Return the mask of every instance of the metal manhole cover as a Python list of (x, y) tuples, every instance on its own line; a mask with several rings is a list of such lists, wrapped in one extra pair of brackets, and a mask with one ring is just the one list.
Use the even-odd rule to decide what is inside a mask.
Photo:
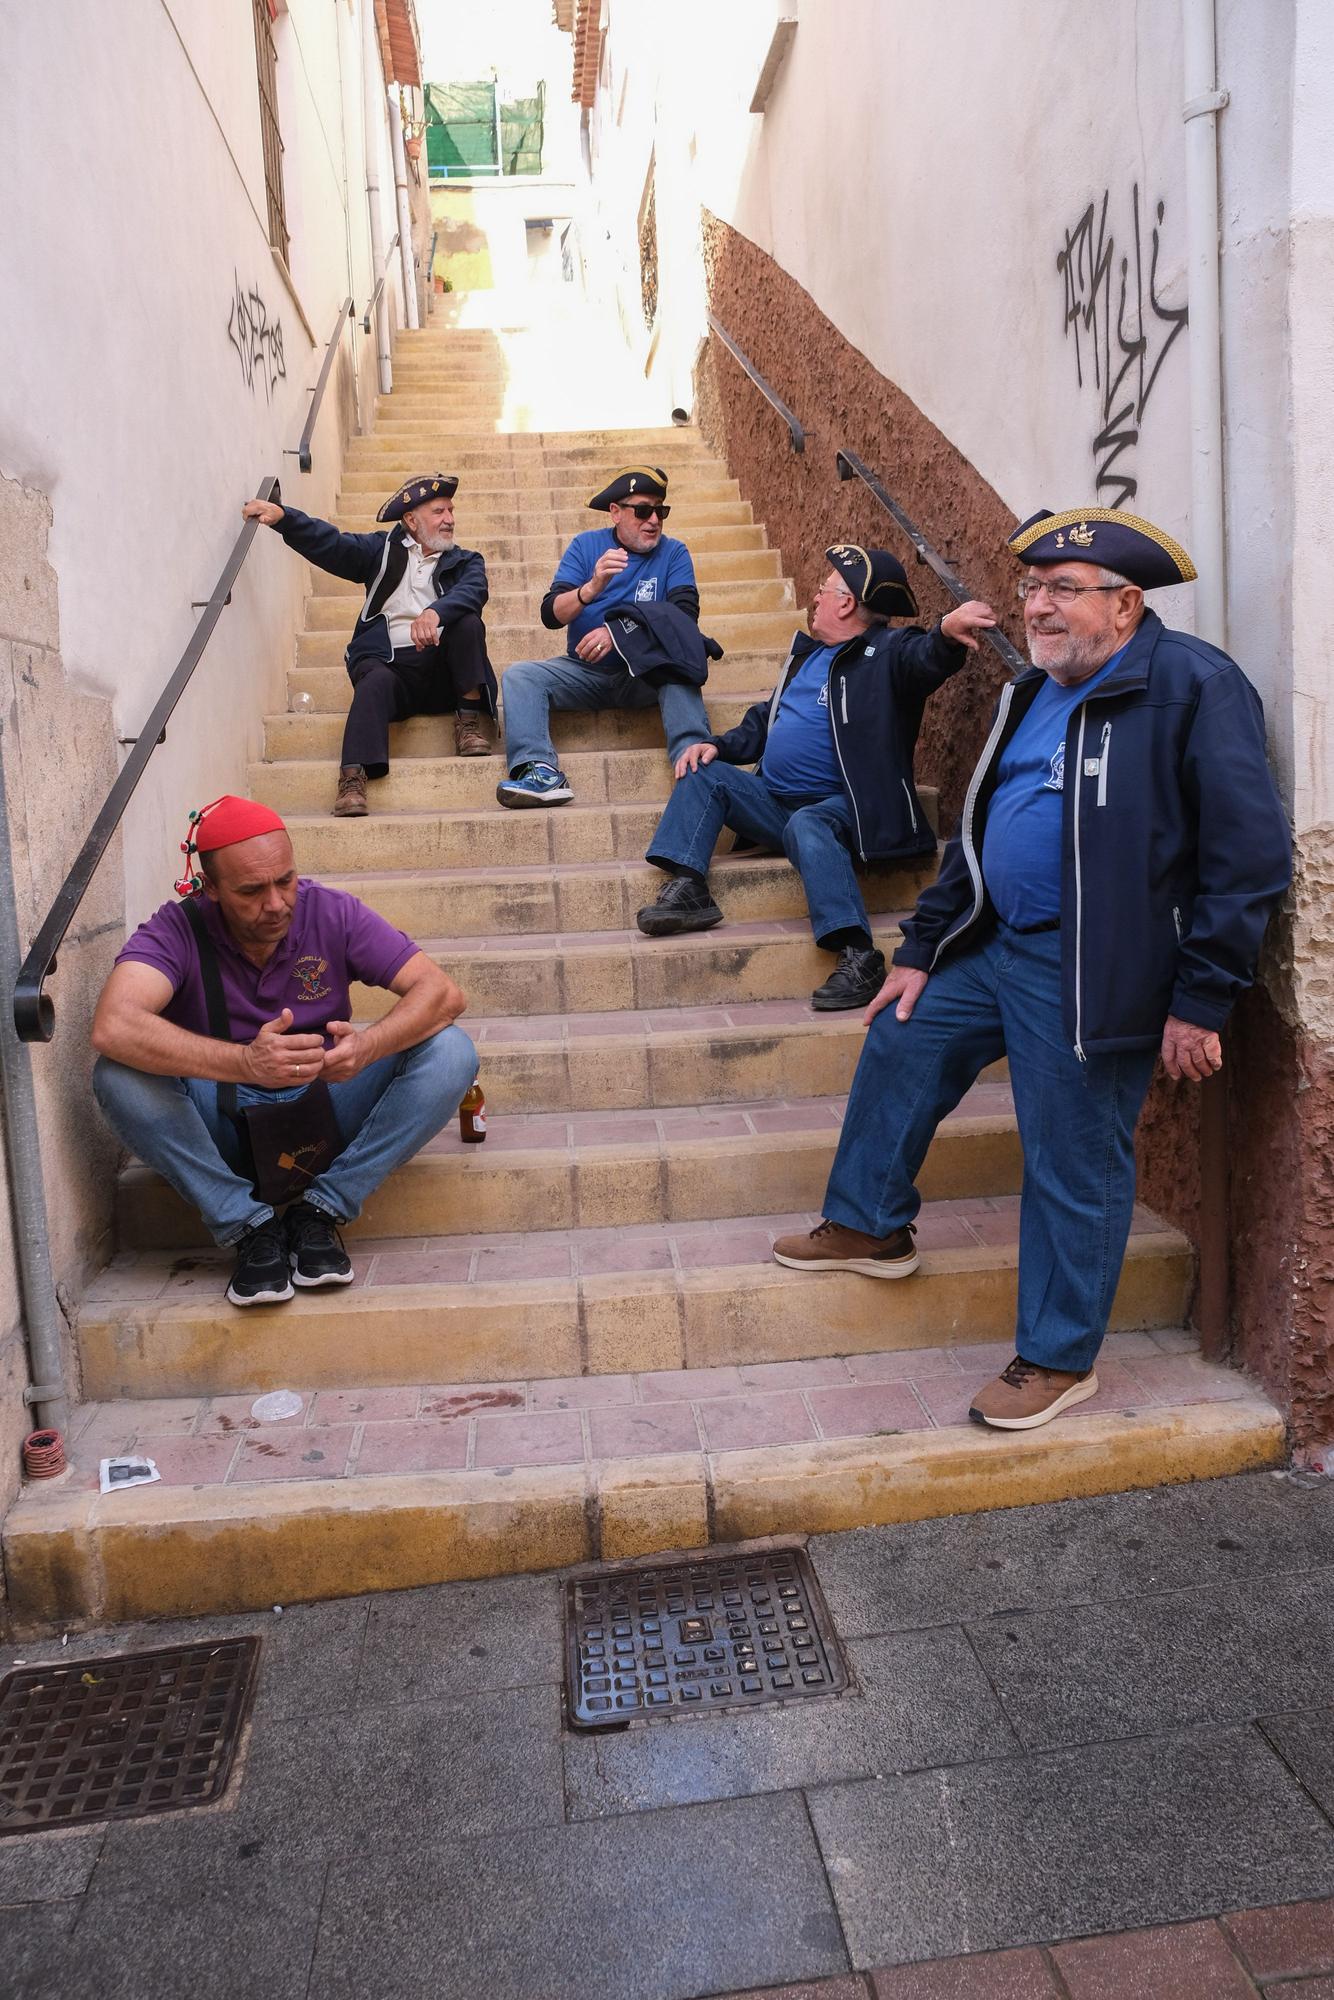
[(595, 1728), (621, 1724), (635, 1716), (696, 1714), (840, 1691), (848, 1686), (847, 1669), (815, 1576), (803, 1550), (777, 1550), (714, 1556), (656, 1566), (614, 1566), (573, 1576), (565, 1586), (566, 1711), (572, 1727)]
[(66, 1661), (12, 1671), (0, 1684), (0, 1837), (93, 1821), (127, 1818), (210, 1802), (225, 1790), (240, 1732), (253, 1696), (260, 1640), (242, 1637), (101, 1659)]

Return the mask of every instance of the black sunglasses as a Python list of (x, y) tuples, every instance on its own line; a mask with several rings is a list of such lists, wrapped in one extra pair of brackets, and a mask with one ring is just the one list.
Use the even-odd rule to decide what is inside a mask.
[(629, 506), (626, 510), (631, 512), (639, 522), (644, 522), (655, 516), (665, 521), (671, 510), (670, 504), (663, 503), (639, 502)]

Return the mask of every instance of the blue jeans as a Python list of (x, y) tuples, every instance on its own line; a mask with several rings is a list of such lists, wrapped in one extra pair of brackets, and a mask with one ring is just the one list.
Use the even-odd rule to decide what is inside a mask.
[(1061, 1021), (1059, 931), (1022, 936), (1001, 926), (988, 940), (944, 964), (930, 979), (906, 1024), (888, 1006), (872, 1022), (860, 1057), (823, 1209), (827, 1219), (880, 1238), (914, 1220), (921, 1203), (914, 1183), (938, 1123), (957, 1104), (985, 1066), (1007, 1054), (1024, 1162), (1020, 1227), (1016, 1348), (1025, 1361), (1079, 1373), (1091, 1367), (1103, 1339), (1129, 1232), (1135, 1191), (1134, 1129), (1156, 1058), (1155, 1048), (1077, 1059)]
[(801, 876), (817, 943), (835, 932), (855, 926), (871, 935), (865, 907), (852, 864), (853, 817), (849, 803), (843, 794), (801, 806), (774, 793), (756, 772), (715, 760), (677, 781), (647, 852), (647, 861), (659, 866), (683, 866), (705, 875), (723, 825), (769, 849), (782, 849)]
[(609, 709), (660, 709), (669, 757), (673, 762), (692, 744), (707, 738), (711, 732), (700, 689), (679, 681), (666, 681), (658, 688), (630, 675), (623, 667), (612, 671), (563, 656), (540, 662), (518, 663), (504, 670), (502, 691), (507, 769), (511, 774), (526, 762), (557, 763), (550, 733), (549, 708), (594, 712)]
[[(222, 1245), (234, 1244), (245, 1230), (271, 1219), (274, 1209), (257, 1199), (245, 1172), (235, 1126), (218, 1110), (216, 1082), (144, 1073), (103, 1057), (94, 1066), (93, 1089), (107, 1122), (125, 1146), (172, 1185), (199, 1212), (212, 1237)], [(340, 1222), (355, 1220), (364, 1202), (393, 1170), (412, 1157), (448, 1122), (478, 1071), (477, 1051), (462, 1029), (451, 1025), (419, 1044), (372, 1064), (351, 1079), (329, 1086), (336, 1117), (348, 1144), (328, 1170), (311, 1183), (305, 1198)], [(239, 1106), (287, 1101), (303, 1094), (299, 1088), (272, 1091), (239, 1086)]]

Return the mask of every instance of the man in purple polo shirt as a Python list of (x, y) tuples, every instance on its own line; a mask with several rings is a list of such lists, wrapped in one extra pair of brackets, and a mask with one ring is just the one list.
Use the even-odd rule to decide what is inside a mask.
[[(298, 876), (290, 840), (279, 815), (252, 801), (225, 796), (203, 811), (186, 852), (198, 852), (202, 873), (176, 886), (201, 912), (216, 955), (231, 1040), (212, 1036), (198, 947), (184, 901), (163, 904), (127, 941), (100, 996), (92, 1028), (95, 1095), (116, 1136), (198, 1210), (214, 1239), (238, 1253), (226, 1297), (237, 1306), (283, 1302), (300, 1288), (350, 1283), (354, 1274), (338, 1235), (380, 1183), (447, 1124), (477, 1072), (476, 1049), (455, 1022), (467, 1005), (463, 991), (412, 940), (351, 895)], [(219, 1107), (219, 1085), (235, 1085), (239, 1108), (297, 1098), (319, 1077), (327, 1083), (345, 1148), (282, 1218), (255, 1196), (235, 1123)], [(384, 987), (398, 997), (388, 1013), (362, 1032), (351, 1027), (351, 981)]]

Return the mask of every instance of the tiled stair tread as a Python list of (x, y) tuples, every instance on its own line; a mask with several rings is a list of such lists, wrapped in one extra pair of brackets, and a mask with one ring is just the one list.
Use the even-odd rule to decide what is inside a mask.
[[(393, 1287), (539, 1284), (626, 1274), (677, 1273), (763, 1268), (767, 1279), (776, 1273), (784, 1284), (817, 1285), (820, 1276), (785, 1272), (771, 1261), (773, 1240), (784, 1234), (809, 1230), (821, 1218), (813, 1212), (532, 1232), (374, 1239), (355, 1248), (355, 1283), (334, 1295), (340, 1301)], [(88, 1317), (137, 1299), (164, 1307), (220, 1297), (233, 1261), (227, 1251), (199, 1250), (179, 1253), (157, 1250), (118, 1255), (84, 1293)], [(968, 1197), (923, 1203), (915, 1228), (926, 1271), (933, 1253), (993, 1251), (1012, 1255), (1017, 1247), (1019, 1196)], [(1139, 1204), (1132, 1220), (1132, 1236), (1179, 1244), (1185, 1239)], [(283, 1310), (328, 1310), (331, 1295), (314, 1292)]]
[[(603, 953), (625, 949), (648, 954), (664, 949), (704, 951), (721, 946), (752, 947), (762, 943), (790, 941), (805, 944), (812, 934), (806, 918), (775, 919), (730, 922), (705, 932), (684, 933), (669, 939), (650, 939), (638, 930), (574, 931), (416, 937), (421, 949), (448, 965), (450, 958), (482, 954), (509, 957), (545, 957), (555, 953), (591, 951)], [(891, 941), (906, 912), (870, 912), (872, 930)]]
[[(335, 886), (363, 894), (358, 885), (406, 882), (471, 882), (521, 885), (536, 874), (546, 878), (590, 877), (610, 873), (641, 875), (649, 868), (643, 861), (609, 855), (600, 859), (507, 866), (465, 867), (452, 865), (436, 869), (390, 869), (378, 867), (352, 873), (339, 869), (322, 874), (322, 879)], [(771, 854), (723, 854), (715, 855), (709, 871), (713, 876), (780, 864), (785, 870), (789, 867), (783, 857)], [(933, 865), (937, 856), (928, 854), (913, 861), (872, 863), (867, 872), (885, 875)], [(468, 821), (476, 816), (463, 812), (455, 817)], [(546, 809), (552, 812), (577, 810), (572, 807)], [(313, 823), (316, 816), (305, 816)]]
[[(100, 1458), (137, 1450), (153, 1457), (165, 1486), (200, 1486), (578, 1463), (682, 1453), (715, 1453), (952, 1428), (966, 1423), (970, 1396), (1011, 1358), (1009, 1344), (991, 1343), (970, 1348), (883, 1352), (735, 1367), (528, 1381), (324, 1389), (303, 1393), (300, 1414), (275, 1424), (254, 1419), (249, 1395), (88, 1404), (76, 1410), (69, 1434), (71, 1473), (46, 1491), (95, 1490)], [(1176, 1330), (1109, 1334), (1098, 1364), (1099, 1393), (1061, 1421), (1211, 1402), (1243, 1402), (1257, 1393), (1246, 1376), (1200, 1359), (1193, 1335)]]
[(481, 1049), (503, 1043), (558, 1043), (595, 1038), (721, 1035), (734, 1031), (749, 1034), (822, 1025), (834, 1028), (860, 1018), (859, 1012), (816, 1013), (805, 999), (782, 999), (741, 1003), (578, 1014), (513, 1017), (468, 1022), (468, 1031)]

